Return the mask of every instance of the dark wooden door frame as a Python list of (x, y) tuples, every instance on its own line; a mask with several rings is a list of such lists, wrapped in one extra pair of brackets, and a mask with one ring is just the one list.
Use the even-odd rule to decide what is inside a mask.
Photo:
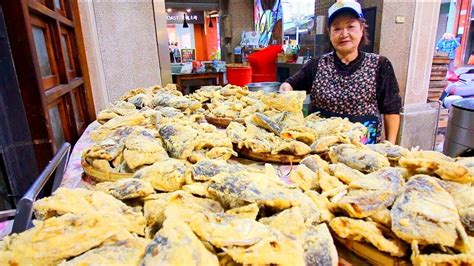
[(2, 192), (10, 195), (1, 195), (14, 205), (27, 190), (34, 181), (39, 173), (26, 115), (18, 82), (14, 66), (12, 55), (4, 21), (4, 16), (2, 4), (0, 2), (0, 104), (0, 158), (5, 169), (5, 176), (2, 182), (5, 188)]
[[(83, 90), (85, 102), (83, 107), (85, 112), (80, 113), (86, 125), (95, 119), (95, 111), (93, 102), (82, 34), (77, 0), (61, 1), (63, 10), (52, 10), (52, 0), (37, 1), (33, 0), (0, 0), (3, 6), (7, 30), (17, 75), (29, 126), (38, 164), (40, 169), (44, 168), (52, 157), (57, 147), (53, 142), (53, 134), (48, 109), (59, 97), (63, 97), (63, 103), (69, 112), (67, 115), (61, 114), (63, 126), (68, 128), (70, 132), (64, 132), (67, 141), (74, 143), (79, 136), (72, 128), (79, 128), (71, 115), (72, 105), (72, 97), (79, 89)], [(32, 17), (40, 16), (44, 20), (49, 21), (55, 45), (55, 51), (54, 56), (57, 61), (58, 68), (65, 69), (65, 53), (60, 43), (60, 37), (65, 28), (75, 35), (74, 49), (74, 72), (78, 77), (71, 79), (69, 73), (58, 73), (59, 85), (47, 90), (44, 87), (44, 78), (42, 78), (32, 31)]]

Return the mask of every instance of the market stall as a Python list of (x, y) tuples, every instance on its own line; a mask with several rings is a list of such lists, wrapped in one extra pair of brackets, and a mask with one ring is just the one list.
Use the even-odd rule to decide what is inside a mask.
[[(364, 261), (386, 265), (452, 263), (474, 264), (473, 243), (474, 158), (451, 158), (437, 152), (410, 150), (388, 143), (363, 145), (368, 130), (361, 124), (340, 118), (321, 118), (317, 114), (303, 115), (304, 92), (276, 93), (252, 92), (245, 87), (231, 86), (207, 86), (185, 97), (173, 85), (133, 89), (107, 109), (98, 114), (97, 121), (90, 125), (73, 150), (62, 186), (52, 196), (35, 201), (35, 228), (5, 237), (0, 246), (0, 264), (34, 265), (57, 264), (199, 265), (279, 264), (288, 265), (332, 265)], [(213, 121), (226, 121), (215, 126)]]

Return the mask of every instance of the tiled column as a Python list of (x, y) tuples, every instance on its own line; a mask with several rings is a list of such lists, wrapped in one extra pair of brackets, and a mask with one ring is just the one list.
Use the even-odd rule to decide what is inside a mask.
[[(426, 103), (427, 99), (434, 48), (439, 15), (440, 4), (440, 0), (424, 1), (419, 1), (411, 3), (407, 3), (407, 1), (384, 1), (384, 7), (382, 29), (381, 53), (386, 52), (388, 47), (384, 47), (384, 43), (392, 43), (397, 46), (405, 47), (409, 44), (409, 50), (400, 52), (398, 56), (393, 53), (392, 58), (398, 58), (394, 61), (400, 63), (406, 60), (407, 62), (406, 77), (404, 71), (403, 66), (397, 70), (402, 74), (398, 76), (400, 84), (403, 101), (403, 110), (401, 116), (401, 126), (398, 140), (401, 145), (407, 147), (412, 147), (417, 146), (423, 149), (431, 149), (433, 145), (435, 136), (435, 129), (437, 122), (437, 110), (431, 107), (431, 105)], [(405, 25), (404, 29), (412, 29), (410, 35), (409, 41), (400, 42), (401, 38), (411, 31), (394, 31), (397, 16), (402, 15), (397, 13), (401, 10), (407, 10), (408, 15), (405, 19)], [(383, 33), (391, 28), (391, 38), (384, 39)], [(414, 19), (410, 27), (411, 18)], [(413, 18), (410, 14), (414, 11)], [(392, 5), (398, 6), (392, 9)], [(397, 21), (400, 22), (400, 16)]]

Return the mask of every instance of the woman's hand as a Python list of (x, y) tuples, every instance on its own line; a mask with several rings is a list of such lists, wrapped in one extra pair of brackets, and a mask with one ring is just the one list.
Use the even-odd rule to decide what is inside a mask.
[(282, 83), (279, 89), (280, 92), (284, 92), (293, 91), (293, 89), (291, 85), (289, 83), (285, 82), (283, 83)]

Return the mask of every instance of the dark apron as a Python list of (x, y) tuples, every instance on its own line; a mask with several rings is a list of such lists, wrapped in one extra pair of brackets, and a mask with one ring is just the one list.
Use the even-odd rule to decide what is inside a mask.
[(379, 56), (375, 54), (365, 53), (361, 66), (352, 74), (344, 76), (339, 73), (335, 66), (333, 52), (322, 56), (318, 63), (318, 70), (315, 76), (311, 93), (311, 101), (310, 112), (319, 112), (323, 118), (338, 117), (347, 118), (352, 122), (359, 122), (368, 128), (367, 134), (360, 142), (368, 144), (376, 143), (381, 140), (381, 131), (382, 127), (381, 116), (379, 112), (376, 97), (376, 73), (378, 65)]

